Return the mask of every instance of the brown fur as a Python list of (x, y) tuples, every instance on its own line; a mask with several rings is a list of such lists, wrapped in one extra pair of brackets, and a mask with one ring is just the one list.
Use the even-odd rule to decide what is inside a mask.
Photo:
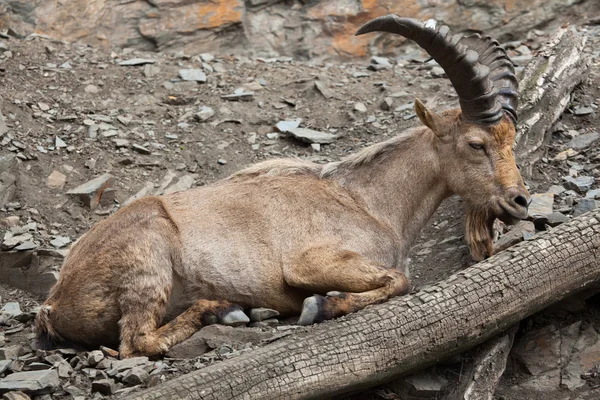
[[(476, 255), (490, 255), (489, 223), (496, 216), (508, 218), (506, 209), (521, 216), (524, 208), (512, 203), (516, 194), (528, 199), (510, 147), (514, 138), (514, 128), (508, 119), (490, 128), (462, 121), (459, 109), (436, 114), (417, 102), (418, 113), (426, 127), (417, 128), (337, 162), (322, 166), (300, 160), (273, 160), (247, 168), (215, 184), (165, 196), (143, 198), (127, 206), (94, 227), (75, 244), (63, 266), (58, 281), (37, 318), (37, 332), (39, 340), (70, 341), (89, 347), (120, 345), (121, 356), (161, 354), (205, 324), (214, 322), (236, 307), (271, 307), (286, 315), (301, 313), (304, 299), (314, 294), (318, 308), (314, 321), (340, 316), (409, 291), (407, 255), (419, 232), (443, 199), (457, 193), (470, 204), (467, 238)], [(469, 147), (474, 142), (485, 144), (485, 151)]]

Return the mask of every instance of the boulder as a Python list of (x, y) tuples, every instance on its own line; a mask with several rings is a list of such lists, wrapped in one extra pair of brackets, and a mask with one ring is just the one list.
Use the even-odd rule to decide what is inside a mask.
[[(9, 27), (21, 34), (35, 33), (47, 34), (56, 39), (68, 41), (80, 41), (99, 47), (131, 47), (143, 50), (183, 50), (188, 54), (213, 52), (228, 53), (253, 53), (264, 56), (282, 55), (306, 57), (340, 56), (363, 57), (372, 51), (380, 53), (392, 53), (398, 44), (404, 42), (403, 38), (386, 35), (386, 40), (379, 39), (382, 33), (353, 37), (359, 26), (372, 18), (390, 13), (417, 18), (428, 18), (432, 16), (432, 9), (428, 2), (417, 2), (413, 0), (356, 0), (293, 2), (266, 0), (196, 0), (126, 1), (94, 0), (81, 7), (81, 0), (65, 0), (58, 2), (43, 0), (11, 0), (9, 6), (0, 6), (0, 26), (4, 31)], [(466, 29), (480, 30), (500, 39), (526, 35), (531, 28), (555, 20), (556, 25), (560, 24), (566, 9), (576, 6), (579, 0), (532, 0), (528, 2), (517, 2), (513, 0), (473, 1), (445, 0), (435, 7), (435, 17), (460, 32)], [(152, 60), (125, 60), (123, 65), (141, 65)], [(391, 68), (379, 57), (373, 66)]]

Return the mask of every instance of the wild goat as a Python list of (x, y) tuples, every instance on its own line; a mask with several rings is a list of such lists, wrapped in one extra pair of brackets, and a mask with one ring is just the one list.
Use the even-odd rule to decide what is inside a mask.
[(466, 238), (482, 256), (489, 251), (489, 225), (496, 217), (510, 224), (526, 217), (529, 199), (512, 152), (517, 114), (517, 82), (511, 61), (495, 40), (477, 35), (459, 38), (432, 19), (425, 22), (390, 15), (367, 22), (356, 34), (378, 31), (397, 33), (417, 42), (443, 67), (459, 96), (460, 108), (436, 113), (416, 99), (415, 110), (423, 125), (340, 161), (322, 165), (292, 159), (268, 161), (251, 167), (213, 184), (161, 197), (145, 197), (127, 206), (96, 225), (75, 244), (64, 263), (58, 281), (38, 315), (36, 329), (40, 345), (66, 341), (90, 347), (101, 345), (119, 346), (121, 357), (162, 354), (206, 324), (217, 322), (234, 325), (248, 320), (241, 308), (268, 307), (287, 315), (301, 314), (299, 324), (310, 324), (350, 313), (408, 292), (409, 286), (406, 260), (411, 245), (442, 200), (456, 193), (471, 206)]

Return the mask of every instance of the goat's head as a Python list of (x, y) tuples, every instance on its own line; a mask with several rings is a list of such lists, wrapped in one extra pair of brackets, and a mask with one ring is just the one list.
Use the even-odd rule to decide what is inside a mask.
[[(518, 83), (512, 63), (497, 41), (476, 34), (464, 37), (453, 36), (447, 26), (439, 24), (434, 20), (422, 21), (389, 15), (373, 19), (358, 30), (357, 35), (375, 31), (389, 32), (401, 35), (413, 40), (429, 53), (445, 71), (459, 97), (460, 109), (437, 113), (429, 109), (417, 99), (415, 103), (416, 112), (421, 121), (436, 134), (435, 145), (440, 155), (440, 168), (450, 190), (465, 199), (469, 205), (469, 226), (476, 231), (466, 233), (475, 258), (482, 258), (491, 252), (491, 225), (495, 216), (508, 224), (526, 218), (530, 197), (517, 167), (512, 149), (516, 132), (518, 93)], [(477, 249), (473, 249), (473, 237), (484, 237), (486, 250), (480, 256)]]

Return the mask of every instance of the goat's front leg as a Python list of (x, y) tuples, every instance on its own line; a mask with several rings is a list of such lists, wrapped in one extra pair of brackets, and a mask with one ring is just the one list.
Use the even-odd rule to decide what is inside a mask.
[(249, 322), (241, 307), (225, 301), (219, 301), (200, 299), (185, 311), (174, 319), (163, 326), (157, 328), (158, 322), (153, 316), (157, 314), (155, 309), (158, 305), (149, 300), (145, 307), (141, 307), (135, 312), (128, 312), (124, 314), (120, 322), (121, 334), (120, 357), (125, 358), (144, 355), (149, 356), (162, 355), (170, 348), (188, 338), (203, 326), (218, 323), (226, 325), (235, 326)]
[(287, 284), (294, 287), (312, 291), (315, 295), (306, 299), (303, 304), (302, 313), (298, 323), (302, 325), (306, 325), (337, 317), (360, 310), (368, 305), (381, 303), (395, 296), (406, 294), (409, 289), (409, 282), (405, 274), (395, 269), (390, 269), (369, 260), (355, 252), (328, 246), (316, 246), (305, 250), (293, 259), (292, 263), (284, 267), (284, 278)]

